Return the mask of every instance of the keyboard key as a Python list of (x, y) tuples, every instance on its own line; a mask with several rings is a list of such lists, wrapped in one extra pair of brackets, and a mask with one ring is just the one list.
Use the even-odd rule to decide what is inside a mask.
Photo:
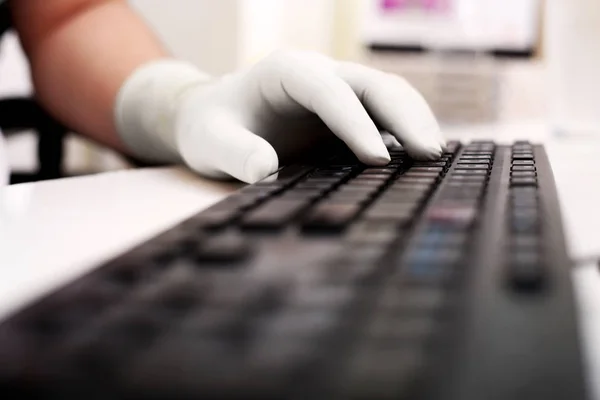
[[(512, 187), (510, 192), (509, 197), (512, 202), (519, 201), (527, 202), (528, 201), (537, 203), (539, 199), (537, 191), (538, 189), (537, 187), (525, 186), (518, 187)], [(534, 190), (531, 192), (520, 192), (523, 190), (528, 190), (530, 189)]]
[[(529, 147), (521, 147), (519, 148), (514, 148), (512, 154), (512, 156), (521, 154), (524, 155), (530, 155), (534, 156), (534, 152), (533, 148)], [(535, 158), (536, 157), (532, 158), (535, 159)]]
[(386, 174), (369, 174), (367, 175), (361, 174), (354, 178), (353, 181), (360, 180), (370, 180), (385, 181), (389, 180), (393, 176)]
[(227, 233), (213, 236), (202, 242), (194, 249), (193, 255), (194, 259), (201, 262), (218, 263), (231, 263), (244, 261), (250, 257), (253, 253), (251, 243), (240, 235), (232, 233)]
[(247, 214), (243, 219), (241, 224), (244, 228), (267, 229), (276, 229), (284, 227), (288, 223), (308, 205), (307, 200), (303, 199), (294, 200), (292, 199), (276, 199), (263, 205), (257, 209)]
[(533, 178), (537, 177), (537, 172), (535, 171), (511, 171), (511, 177), (522, 177)]
[(511, 171), (536, 171), (536, 170), (535, 166), (531, 165), (514, 165), (511, 167)]
[(260, 297), (264, 289), (262, 284), (257, 281), (250, 279), (238, 278), (236, 279), (229, 279), (225, 281), (218, 281), (212, 284), (208, 293), (203, 299), (204, 304), (211, 310), (216, 311), (211, 315), (215, 318), (205, 326), (208, 327), (212, 325), (216, 318), (232, 317), (231, 313), (233, 309), (238, 308), (255, 301)]
[(471, 181), (466, 180), (466, 181), (461, 179), (459, 180), (453, 180), (449, 179), (446, 184), (447, 189), (448, 188), (471, 188), (483, 190), (485, 186), (485, 178), (483, 179), (479, 179)]
[(444, 304), (445, 296), (443, 291), (438, 288), (428, 287), (404, 287), (398, 288), (397, 285), (389, 285), (384, 291), (378, 302), (377, 307), (381, 312), (393, 313), (403, 315), (416, 315), (431, 314), (441, 310)]
[(364, 219), (370, 221), (384, 221), (393, 222), (402, 226), (411, 222), (415, 215), (416, 205), (405, 205), (401, 206), (393, 206), (389, 207), (375, 206), (367, 210), (364, 216)]
[(489, 155), (461, 155), (461, 156), (459, 159), (460, 162), (468, 160), (491, 160), (493, 156)]
[(454, 276), (455, 272), (454, 268), (462, 258), (462, 249), (457, 250), (451, 249), (418, 248), (409, 253), (402, 271), (400, 280), (410, 285), (419, 285), (432, 286), (445, 285), (451, 282)]
[(488, 157), (491, 159), (493, 156), (493, 152), (491, 151), (467, 151), (461, 154), (461, 158), (472, 156), (478, 157), (479, 156), (483, 156)]
[(524, 141), (522, 142), (515, 142), (512, 146), (512, 150), (515, 151), (522, 149), (528, 149), (533, 150), (534, 148), (534, 147), (531, 143)]
[(535, 159), (533, 153), (513, 153), (512, 155), (512, 159), (515, 160), (533, 160)]
[(336, 179), (342, 180), (348, 177), (352, 174), (351, 170), (346, 171), (332, 170), (321, 170), (312, 174), (311, 176), (315, 178), (338, 178)]
[(447, 207), (439, 206), (441, 207), (436, 207), (429, 210), (426, 216), (428, 222), (438, 224), (449, 225), (459, 227), (469, 227), (474, 221), (477, 214), (477, 208), (473, 206), (463, 206)]
[(399, 233), (397, 224), (389, 221), (365, 221), (358, 223), (351, 229), (346, 238), (347, 241), (353, 243), (374, 243), (385, 244), (390, 243), (396, 239), (397, 239)]
[(314, 170), (314, 167), (305, 166), (299, 165), (293, 165), (284, 168), (276, 174), (277, 178), (275, 182), (263, 181), (257, 185), (266, 184), (264, 185), (276, 184), (284, 186), (287, 186), (296, 182), (303, 178), (309, 174)]
[(539, 211), (537, 206), (532, 206), (534, 207), (515, 207), (510, 210), (510, 214), (514, 218), (531, 219), (535, 219), (539, 218)]
[(464, 233), (456, 233), (441, 231), (432, 229), (427, 231), (420, 236), (415, 241), (419, 247), (450, 248), (462, 248), (467, 242), (469, 236)]
[(342, 193), (360, 193), (367, 194), (372, 193), (378, 191), (380, 185), (361, 185), (359, 184), (355, 185), (351, 184), (341, 185), (337, 190), (330, 193), (332, 195)]
[(278, 201), (303, 201), (308, 204), (319, 198), (323, 196), (325, 192), (318, 190), (296, 190), (292, 189), (292, 190), (287, 191), (278, 198)]
[(392, 161), (386, 165), (386, 168), (390, 168), (396, 170), (400, 169), (398, 168), (403, 168), (406, 164), (405, 160), (397, 159), (392, 158)]
[(205, 229), (214, 229), (223, 227), (230, 223), (240, 215), (244, 211), (272, 196), (273, 190), (271, 189), (265, 191), (261, 190), (257, 191), (243, 191), (239, 194), (226, 199), (201, 212), (187, 221), (185, 223), (191, 225)]
[(451, 174), (447, 179), (451, 182), (465, 182), (469, 181), (474, 182), (479, 182), (481, 183), (487, 181), (488, 177), (488, 174), (475, 175)]
[(302, 190), (306, 189), (311, 190), (316, 190), (327, 191), (331, 189), (335, 186), (335, 184), (327, 183), (321, 183), (305, 181), (300, 183), (293, 188), (296, 190)]
[(397, 204), (408, 203), (406, 202), (417, 204), (424, 200), (427, 194), (423, 191), (387, 191), (377, 199), (377, 204)]
[(534, 251), (520, 251), (514, 252), (509, 256), (510, 263), (509, 268), (509, 279), (514, 289), (520, 292), (534, 292), (541, 289), (545, 280), (546, 270), (538, 253)]
[(484, 145), (480, 146), (480, 150), (489, 151), (494, 151), (496, 150), (496, 146), (493, 144), (486, 144), (488, 145)]
[(479, 159), (470, 160), (466, 159), (468, 160), (459, 160), (457, 163), (458, 166), (481, 165), (480, 166), (490, 167), (491, 163), (491, 160)]
[(371, 197), (362, 195), (352, 194), (337, 194), (326, 198), (327, 203), (332, 204), (348, 205), (357, 204), (363, 205), (371, 200)]
[(532, 216), (525, 218), (516, 216), (516, 217), (511, 218), (511, 229), (513, 233), (518, 233), (529, 234), (538, 232), (540, 228), (539, 222), (539, 218), (536, 216)]
[(356, 295), (355, 291), (351, 287), (340, 285), (330, 285), (326, 286), (316, 285), (304, 285), (293, 289), (286, 301), (286, 305), (293, 310), (309, 310), (340, 311), (350, 305)]
[(316, 177), (311, 177), (302, 182), (303, 183), (308, 185), (306, 186), (310, 186), (311, 184), (324, 185), (333, 185), (339, 183), (341, 180), (338, 178)]
[(329, 191), (329, 188), (333, 187), (333, 185), (329, 185), (324, 188), (317, 186), (312, 187), (307, 185), (308, 186), (304, 186), (294, 187), (290, 189), (279, 195), (280, 197), (287, 196), (289, 197), (295, 195), (301, 196), (302, 195), (309, 196), (316, 193), (321, 195)]
[(479, 199), (461, 199), (459, 198), (455, 199), (449, 198), (451, 199), (440, 199), (438, 204), (440, 207), (455, 208), (459, 207), (478, 208), (479, 204)]
[(535, 207), (537, 206), (539, 201), (536, 197), (518, 197), (511, 199), (511, 204), (514, 208)]
[(425, 184), (432, 185), (437, 182), (437, 178), (428, 177), (426, 178), (422, 177), (400, 176), (397, 180), (396, 182), (401, 183), (410, 183)]
[(409, 170), (409, 171), (402, 175), (403, 179), (412, 178), (430, 178), (435, 180), (439, 179), (441, 173), (437, 172), (421, 172)]
[(384, 174), (387, 175), (391, 175), (395, 174), (398, 170), (391, 168), (369, 168), (365, 170), (359, 175), (380, 175)]
[(409, 398), (425, 367), (425, 360), (424, 351), (417, 343), (399, 343), (394, 346), (382, 346), (381, 342), (375, 340), (372, 348), (366, 346), (353, 355), (347, 377), (341, 383), (341, 398), (356, 400), (368, 400), (373, 399), (388, 400)]
[(464, 170), (484, 170), (488, 171), (490, 168), (490, 164), (488, 163), (480, 164), (482, 163), (469, 163), (459, 162), (457, 165), (457, 169)]
[(489, 174), (489, 170), (487, 168), (481, 169), (470, 169), (461, 167), (453, 170), (450, 176), (452, 177), (458, 175), (466, 175), (473, 176), (482, 175), (486, 176)]
[(326, 309), (320, 308), (317, 306), (312, 310), (296, 310), (278, 315), (268, 320), (260, 328), (258, 335), (263, 335), (273, 338), (282, 338), (299, 337), (303, 339), (309, 338), (314, 340), (332, 331), (338, 326), (340, 318), (338, 313)]
[(400, 342), (413, 341), (421, 341), (425, 342), (431, 339), (438, 327), (434, 318), (425, 314), (417, 315), (407, 315), (400, 317), (391, 315), (388, 313), (376, 314), (367, 329), (367, 335), (371, 340)]
[(386, 182), (385, 180), (381, 180), (361, 179), (357, 178), (352, 180), (344, 187), (349, 187), (366, 186), (378, 188), (383, 186)]
[(412, 164), (414, 168), (415, 167), (445, 167), (449, 164), (447, 162), (439, 161), (435, 162), (415, 162)]
[(512, 165), (515, 166), (533, 165), (535, 165), (535, 162), (532, 160), (513, 160)]
[(515, 178), (511, 178), (510, 183), (511, 187), (524, 186), (526, 187), (537, 186), (538, 182), (537, 183), (537, 178), (533, 177), (513, 177)]
[(302, 225), (304, 229), (315, 230), (340, 230), (345, 228), (357, 215), (361, 208), (360, 206), (355, 204), (349, 205), (333, 204), (323, 203), (319, 205), (306, 216)]
[(515, 235), (510, 238), (510, 246), (511, 252), (514, 251), (519, 252), (523, 251), (527, 252), (532, 251), (539, 251), (541, 243), (541, 239), (539, 235), (533, 234), (527, 235)]
[(342, 164), (332, 164), (327, 167), (326, 167), (319, 168), (309, 175), (312, 176), (317, 175), (322, 173), (335, 172), (350, 172), (356, 169), (356, 166), (352, 165)]
[(391, 191), (402, 192), (415, 191), (419, 191), (426, 192), (430, 191), (433, 186), (431, 182), (422, 183), (395, 181), (387, 188), (386, 193), (388, 193)]
[(421, 172), (436, 173), (441, 174), (446, 169), (442, 167), (414, 167), (410, 169), (409, 168), (409, 172)]
[(390, 155), (399, 156), (406, 155), (406, 151), (399, 147), (392, 147), (394, 148), (389, 148), (388, 150), (390, 154)]
[(199, 215), (192, 218), (191, 222), (197, 227), (203, 229), (211, 229), (220, 228), (226, 225), (232, 221), (239, 213), (234, 209), (225, 210), (207, 211), (203, 212)]
[(381, 245), (381, 243), (350, 243), (348, 248), (343, 248), (343, 253), (335, 256), (325, 265), (320, 267), (320, 271), (324, 272), (323, 284), (340, 285), (364, 285), (372, 283), (380, 275), (381, 269), (380, 261), (385, 254), (386, 247)]
[(476, 186), (447, 186), (441, 190), (442, 197), (447, 198), (477, 198), (481, 195), (483, 191), (484, 185), (480, 184)]
[(246, 193), (250, 192), (267, 191), (277, 191), (282, 189), (285, 185), (281, 183), (276, 181), (272, 182), (268, 182), (262, 181), (264, 182), (258, 182), (253, 185), (249, 185), (241, 189), (241, 192)]
[(378, 187), (372, 187), (366, 186), (362, 188), (366, 190), (341, 190), (331, 193), (327, 199), (331, 199), (331, 202), (344, 201), (348, 200), (353, 199), (360, 202), (364, 202), (369, 200), (378, 193), (379, 189)]

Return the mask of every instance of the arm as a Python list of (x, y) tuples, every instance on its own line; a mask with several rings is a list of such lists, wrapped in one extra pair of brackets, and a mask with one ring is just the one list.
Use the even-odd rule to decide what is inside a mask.
[(165, 57), (166, 51), (148, 28), (123, 0), (12, 0), (11, 6), (15, 25), (31, 65), (36, 94), (43, 105), (54, 115), (73, 129), (97, 141), (121, 151), (126, 150), (115, 129), (113, 114), (115, 100), (120, 87), (136, 68), (150, 61)]

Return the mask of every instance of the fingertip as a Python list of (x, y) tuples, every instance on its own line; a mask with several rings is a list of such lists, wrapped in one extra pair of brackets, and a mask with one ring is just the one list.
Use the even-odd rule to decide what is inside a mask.
[(447, 143), (445, 139), (440, 139), (439, 142), (441, 148), (443, 152), (447, 151), (448, 147), (447, 148)]
[(391, 157), (386, 147), (382, 142), (381, 146), (375, 145), (368, 147), (362, 148), (360, 152), (355, 152), (357, 156), (361, 162), (367, 165), (378, 166), (385, 166), (391, 162)]
[(377, 156), (370, 158), (369, 163), (369, 165), (378, 166), (384, 166), (390, 163), (391, 162), (391, 158), (388, 152), (387, 156), (382, 156), (384, 155)]
[(435, 143), (428, 144), (422, 144), (417, 147), (407, 146), (406, 149), (409, 155), (413, 158), (419, 160), (428, 161), (432, 161), (436, 160), (440, 158), (443, 152), (443, 148), (439, 144)]
[(247, 159), (243, 170), (245, 175), (242, 178), (245, 182), (253, 184), (275, 173), (278, 168), (278, 158), (274, 149), (270, 148), (262, 148), (256, 150), (249, 155)]
[(447, 141), (442, 133), (441, 129), (438, 127), (435, 133), (435, 137), (443, 152), (447, 151)]

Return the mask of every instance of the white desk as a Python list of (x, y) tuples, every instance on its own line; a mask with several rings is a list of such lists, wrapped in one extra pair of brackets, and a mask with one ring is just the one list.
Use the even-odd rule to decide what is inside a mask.
[[(90, 270), (98, 263), (171, 226), (222, 198), (240, 185), (211, 182), (197, 177), (181, 168), (127, 171), (49, 182), (19, 185), (6, 188), (0, 197), (0, 318), (43, 293)], [(524, 136), (545, 142), (551, 159), (562, 203), (563, 217), (571, 255), (574, 260), (588, 260), (600, 255), (600, 213), (596, 213), (596, 205), (600, 204), (600, 183), (600, 165), (597, 158), (600, 153), (600, 139), (583, 138), (564, 141), (549, 139), (544, 126), (539, 124), (523, 124), (490, 128), (470, 129), (468, 137), (499, 137), (507, 140)], [(600, 275), (594, 262), (580, 264), (574, 273), (591, 376), (600, 376)], [(600, 399), (600, 379), (590, 379), (595, 386), (595, 398)], [(459, 136), (465, 140), (468, 135), (449, 132), (448, 136)]]

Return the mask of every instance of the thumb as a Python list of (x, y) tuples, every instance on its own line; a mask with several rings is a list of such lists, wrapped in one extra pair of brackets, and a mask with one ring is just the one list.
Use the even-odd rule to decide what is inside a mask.
[(278, 156), (273, 147), (264, 139), (252, 133), (228, 114), (214, 113), (209, 117), (202, 120), (202, 126), (189, 126), (185, 135), (179, 137), (179, 147), (184, 159), (189, 166), (200, 174), (215, 177), (225, 174), (247, 183), (254, 183), (276, 172), (278, 168)]

